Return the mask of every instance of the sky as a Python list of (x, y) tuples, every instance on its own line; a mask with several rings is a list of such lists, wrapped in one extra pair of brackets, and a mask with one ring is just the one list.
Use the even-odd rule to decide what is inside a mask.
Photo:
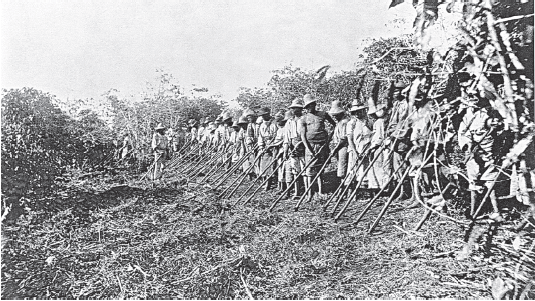
[(161, 69), (173, 75), (182, 87), (207, 87), (211, 93), (220, 93), (226, 101), (235, 98), (239, 87), (263, 87), (270, 78), (270, 71), (289, 64), (306, 69), (316, 69), (329, 64), (333, 70), (351, 70), (357, 61), (365, 39), (394, 36), (408, 28), (396, 29), (386, 24), (397, 18), (406, 18), (412, 22), (414, 14), (411, 4), (404, 4), (388, 10), (390, 0), (331, 0), (327, 1), (309, 0), (180, 0), (0, 0), (0, 87), (4, 89), (31, 87), (53, 94), (62, 99), (76, 99), (97, 98), (110, 89), (118, 89), (123, 96), (137, 95), (157, 77), (156, 70)]

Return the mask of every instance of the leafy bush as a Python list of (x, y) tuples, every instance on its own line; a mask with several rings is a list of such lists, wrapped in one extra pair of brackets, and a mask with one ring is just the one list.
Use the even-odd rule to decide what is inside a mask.
[(42, 190), (53, 185), (54, 178), (62, 172), (69, 162), (72, 145), (67, 126), (70, 120), (55, 104), (55, 96), (30, 88), (4, 90), (1, 113), (2, 117), (2, 174), (1, 178), (3, 194), (14, 195), (23, 195), (29, 191), (37, 189)]

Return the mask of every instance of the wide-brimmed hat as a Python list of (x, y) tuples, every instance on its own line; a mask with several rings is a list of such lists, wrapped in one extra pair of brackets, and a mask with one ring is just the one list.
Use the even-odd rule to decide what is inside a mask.
[(233, 122), (232, 127), (239, 127), (239, 121), (237, 120)]
[(294, 115), (291, 110), (287, 110), (289, 111), (286, 111), (284, 118), (285, 121), (292, 119), (294, 116)]
[(250, 116), (256, 116), (255, 112), (253, 112), (255, 111), (249, 108), (248, 108), (243, 112), (243, 116), (246, 118)]
[(402, 90), (407, 87), (407, 84), (405, 82), (397, 80), (398, 81), (394, 82), (394, 89), (397, 89)]
[(218, 129), (217, 128), (217, 126), (215, 122), (210, 122), (209, 125), (209, 127), (208, 127), (210, 131)]
[(228, 112), (226, 112), (222, 114), (222, 121), (227, 121), (228, 119), (232, 119), (232, 117), (230, 113)]
[(167, 129), (165, 127), (165, 125), (164, 127), (162, 123), (160, 123), (156, 126), (155, 130)]
[(204, 121), (203, 124), (208, 124), (213, 121), (211, 117), (209, 116), (207, 116)]
[(292, 102), (290, 106), (288, 107), (291, 108), (303, 108), (303, 103), (301, 99), (302, 98), (295, 98)]
[(342, 106), (341, 102), (337, 100), (336, 100), (332, 102), (331, 108), (328, 113), (332, 115), (336, 115), (342, 113), (346, 112), (345, 111)]
[(264, 107), (260, 109), (258, 113), (259, 116), (266, 115), (266, 114), (270, 114), (271, 112), (271, 110), (269, 108), (265, 107)]
[(351, 105), (350, 111), (352, 112), (364, 109), (368, 108), (367, 107), (363, 102), (357, 99), (354, 99), (352, 102), (352, 107)]
[(263, 119), (260, 115), (256, 120), (256, 124), (262, 124), (264, 120)]
[(188, 125), (191, 126), (193, 126), (197, 124), (197, 120), (193, 119), (191, 119), (188, 121)]
[(303, 96), (304, 106), (305, 107), (313, 103), (316, 103), (316, 101), (315, 97), (311, 94), (306, 94)]
[(248, 122), (247, 118), (245, 116), (241, 116), (240, 118), (239, 116), (238, 123), (239, 125), (243, 124), (247, 124)]

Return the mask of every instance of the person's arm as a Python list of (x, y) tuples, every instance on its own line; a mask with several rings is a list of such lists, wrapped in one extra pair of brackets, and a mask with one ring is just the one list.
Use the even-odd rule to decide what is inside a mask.
[(306, 137), (307, 129), (306, 124), (303, 118), (300, 120), (301, 128), (301, 139), (305, 147), (310, 153), (314, 154), (314, 153), (310, 144)]
[(354, 128), (355, 126), (354, 121), (349, 121), (347, 126), (346, 129), (346, 135), (348, 143), (348, 151), (351, 152), (356, 152), (356, 147), (354, 143)]
[(154, 133), (152, 138), (151, 147), (153, 151), (155, 151), (158, 145), (157, 136), (156, 138), (156, 133)]

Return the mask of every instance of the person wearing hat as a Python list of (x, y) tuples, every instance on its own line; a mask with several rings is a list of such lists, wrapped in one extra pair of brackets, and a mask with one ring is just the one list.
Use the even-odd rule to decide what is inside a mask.
[[(301, 131), (301, 139), (305, 147), (305, 163), (308, 167), (305, 173), (307, 187), (313, 184), (312, 181), (325, 162), (330, 152), (328, 144), (329, 142), (329, 136), (325, 127), (325, 123), (328, 122), (333, 126), (337, 125), (327, 112), (316, 110), (316, 98), (310, 94), (306, 94), (303, 98), (306, 114), (304, 114), (300, 121)], [(318, 191), (320, 195), (323, 194), (323, 181), (321, 175), (318, 178)], [(312, 189), (310, 188), (308, 198), (311, 199), (313, 195)], [(314, 161), (310, 165), (307, 163)]]
[(334, 130), (333, 139), (332, 137), (333, 142), (336, 146), (332, 151), (333, 154), (336, 154), (337, 162), (337, 176), (342, 182), (345, 177), (347, 172), (348, 156), (348, 144), (346, 132), (346, 127), (349, 120), (346, 115), (345, 111), (342, 107), (341, 101), (336, 100), (332, 102), (332, 104), (329, 113), (337, 123)]
[[(470, 91), (474, 78), (459, 76), (460, 81), (462, 102), (470, 104), (466, 109), (459, 127), (458, 136), (459, 147), (465, 152), (469, 159), (466, 163), (466, 167), (469, 186), (468, 189), (471, 193), (471, 201), (470, 214), (474, 219), (476, 204), (483, 201), (482, 199), (488, 189), (492, 189), (489, 195), (493, 210), (493, 212), (489, 217), (498, 222), (503, 221), (496, 194), (495, 187), (500, 185), (504, 177), (499, 175), (498, 167), (502, 165), (502, 159), (513, 145), (510, 132), (504, 130), (503, 123), (503, 117), (496, 111), (492, 109), (488, 100), (481, 97), (474, 92)], [(497, 176), (496, 185), (493, 189), (492, 184)]]
[(210, 120), (208, 116), (200, 119), (200, 123), (197, 132), (197, 136), (196, 138), (199, 143), (204, 144), (209, 133), (208, 128)]
[(239, 120), (234, 121), (231, 127), (232, 128), (232, 132), (230, 135), (229, 142), (229, 146), (230, 146), (232, 151), (231, 154), (231, 164), (233, 164), (237, 162), (241, 157), (240, 153), (241, 145), (243, 142), (243, 135), (239, 135), (241, 134), (241, 127), (239, 121), (241, 120), (237, 119)]
[[(368, 174), (368, 189), (379, 190), (386, 185), (391, 173), (391, 160), (388, 160), (389, 149), (386, 146), (390, 141), (386, 135), (386, 104), (376, 104), (376, 97), (370, 96), (368, 99), (368, 115), (375, 119), (373, 126), (373, 133), (371, 139), (371, 152), (370, 157), (375, 160)], [(384, 142), (386, 147), (379, 149)]]
[(125, 160), (126, 157), (130, 151), (131, 151), (132, 147), (128, 134), (126, 131), (123, 131), (122, 134), (123, 138), (121, 150), (121, 160)]
[[(249, 108), (244, 111), (243, 115), (248, 121), (246, 130), (245, 131), (245, 137), (246, 153), (249, 153), (257, 144), (257, 131), (255, 123), (257, 119), (256, 113), (251, 109)], [(255, 162), (256, 156), (256, 152), (254, 152), (249, 155), (249, 159), (243, 164), (244, 170), (248, 170), (251, 165)], [(254, 174), (257, 170), (253, 170), (249, 173), (249, 177), (251, 180), (254, 179)]]
[(286, 189), (285, 174), (285, 168), (287, 167), (286, 160), (283, 156), (284, 151), (282, 146), (284, 141), (284, 134), (286, 121), (284, 111), (279, 111), (274, 117), (277, 127), (277, 131), (274, 139), (272, 143), (266, 148), (271, 148), (273, 154), (277, 156), (276, 168), (277, 168), (278, 189), (282, 192)]
[[(220, 152), (222, 150), (228, 145), (232, 131), (232, 117), (229, 112), (224, 112), (221, 116), (221, 123), (218, 127), (217, 131), (218, 141), (219, 148), (218, 149)], [(226, 161), (226, 157), (221, 159)]]
[(190, 128), (189, 132), (191, 141), (195, 142), (199, 142), (200, 141), (198, 138), (198, 127), (197, 120), (193, 119), (189, 119), (188, 124)]
[[(254, 130), (256, 134), (257, 141), (258, 143), (260, 127), (264, 120), (261, 114), (262, 110), (259, 110), (257, 116), (254, 127)], [(260, 173), (260, 166), (261, 162), (260, 159), (257, 163), (257, 164), (254, 169), (256, 174), (259, 175)], [(261, 151), (260, 148), (259, 151)]]
[[(391, 104), (391, 113), (387, 123), (386, 132), (386, 136), (390, 138), (391, 142), (389, 143), (390, 157), (386, 158), (393, 171), (397, 171), (394, 177), (395, 182), (399, 183), (401, 177), (409, 166), (408, 162), (405, 158), (412, 145), (410, 138), (410, 124), (409, 116), (411, 113), (407, 97), (409, 87), (403, 82), (398, 80), (392, 84), (389, 103)], [(401, 200), (409, 197), (411, 192), (409, 181), (404, 181), (400, 189), (397, 200)]]
[[(248, 148), (246, 144), (247, 135), (247, 131), (249, 123), (247, 119), (243, 114), (238, 120), (238, 125), (240, 128), (237, 136), (238, 136), (239, 143), (237, 146), (237, 154), (238, 152), (240, 158), (245, 155), (248, 151)], [(243, 172), (247, 171), (250, 165), (250, 161), (249, 160), (245, 160), (242, 164), (241, 168)]]
[[(272, 118), (270, 113), (271, 113), (269, 108), (261, 108), (259, 111), (259, 117), (263, 120), (258, 129), (258, 142), (259, 152), (263, 155), (261, 155), (259, 167), (258, 171), (258, 175), (264, 174), (264, 177), (266, 177), (272, 173), (275, 163), (271, 161), (273, 161), (274, 156), (276, 156), (276, 150), (269, 147), (274, 140), (277, 132), (277, 125)], [(272, 179), (267, 179), (265, 190), (269, 190), (272, 183)]]
[[(304, 157), (305, 153), (304, 146), (301, 140), (301, 132), (300, 121), (302, 117), (303, 103), (301, 98), (298, 97), (294, 99), (289, 107), (289, 111), (292, 114), (284, 117), (288, 119), (285, 126), (285, 133), (283, 145), (284, 157), (290, 157), (288, 167), (289, 172), (286, 176), (287, 186), (292, 182), (296, 176), (300, 174), (305, 165), (305, 159)], [(302, 179), (297, 179), (294, 183), (294, 198), (298, 198), (301, 190)], [(287, 197), (289, 197), (289, 190)]]
[[(430, 158), (428, 154), (435, 154), (437, 162), (444, 161), (444, 149), (440, 146), (443, 140), (441, 137), (443, 133), (436, 121), (440, 119), (439, 111), (435, 108), (433, 103), (428, 101), (429, 82), (423, 74), (412, 82), (409, 91), (409, 111), (408, 122), (411, 130), (410, 137), (410, 141), (412, 146), (409, 158), (409, 164), (412, 171), (409, 175), (412, 185), (412, 197), (405, 204), (407, 208), (415, 208), (421, 205), (422, 197), (429, 197), (433, 196), (435, 188), (433, 182), (436, 177), (434, 172), (435, 170), (433, 162), (435, 158)], [(440, 144), (435, 148), (436, 142)]]
[[(356, 172), (356, 182), (362, 181), (366, 182), (365, 176), (364, 172), (368, 165), (368, 158), (364, 156), (368, 145), (369, 145), (372, 133), (366, 114), (367, 106), (362, 101), (355, 99), (352, 103), (350, 110), (351, 117), (346, 127), (346, 134), (348, 141), (348, 150), (349, 154), (348, 159), (348, 169), (344, 185), (353, 185), (350, 180)], [(356, 168), (360, 160), (364, 160), (357, 171)], [(349, 196), (352, 192), (351, 187), (348, 191)]]
[(167, 151), (168, 143), (167, 137), (165, 135), (165, 128), (162, 123), (159, 123), (155, 129), (155, 133), (153, 134), (151, 146), (155, 156), (154, 169), (153, 176), (153, 180), (159, 180), (162, 174), (164, 163), (166, 151)]

